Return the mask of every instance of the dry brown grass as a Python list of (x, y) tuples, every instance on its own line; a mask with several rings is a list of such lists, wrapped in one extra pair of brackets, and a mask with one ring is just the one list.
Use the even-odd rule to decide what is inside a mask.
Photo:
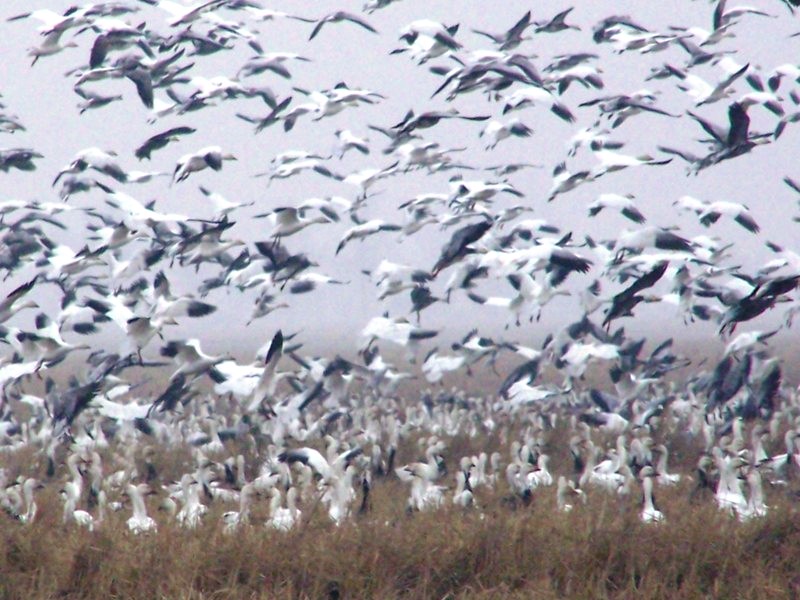
[[(127, 533), (120, 513), (94, 533), (60, 525), (58, 504), (53, 497), (44, 504), (42, 518), (28, 528), (4, 521), (0, 559), (3, 598), (325, 598), (337, 589), (344, 598), (574, 598), (578, 597), (609, 598), (775, 598), (790, 597), (798, 590), (797, 565), (800, 558), (800, 530), (794, 510), (781, 501), (766, 518), (741, 525), (708, 503), (689, 505), (685, 487), (664, 495), (662, 503), (668, 522), (651, 526), (639, 522), (637, 504), (595, 494), (585, 506), (568, 515), (555, 512), (552, 493), (541, 494), (530, 507), (514, 511), (487, 497), (482, 511), (451, 508), (407, 516), (392, 498), (375, 498), (375, 513), (335, 528), (317, 514), (288, 535), (268, 531), (256, 524), (232, 536), (222, 533), (214, 514), (196, 531), (187, 531), (161, 520), (159, 534), (136, 537)], [(385, 492), (397, 491), (395, 485), (386, 485)]]
[[(150, 513), (160, 522), (158, 534), (134, 536), (124, 526), (129, 510), (109, 514), (101, 529), (92, 533), (61, 523), (61, 505), (55, 482), (38, 493), (39, 514), (35, 523), (26, 527), (0, 514), (0, 598), (336, 598), (481, 598), (789, 598), (800, 592), (800, 519), (786, 491), (768, 490), (769, 516), (743, 524), (717, 510), (711, 495), (690, 501), (691, 480), (671, 489), (657, 488), (657, 498), (667, 522), (655, 525), (640, 523), (638, 490), (623, 500), (599, 491), (591, 491), (588, 502), (567, 515), (556, 510), (554, 487), (537, 491), (530, 506), (513, 509), (504, 501), (505, 485), (477, 490), (478, 509), (464, 510), (450, 505), (433, 512), (405, 514), (406, 487), (393, 477), (374, 481), (371, 512), (354, 517), (339, 528), (332, 525), (320, 504), (304, 503), (302, 524), (286, 535), (263, 528), (268, 503), (260, 499), (252, 514), (251, 525), (230, 536), (222, 531), (220, 513), (235, 507), (215, 505), (197, 531), (185, 531), (156, 509), (157, 497), (150, 497)], [(497, 445), (497, 441), (454, 438), (449, 447), (450, 464), (463, 453)], [(155, 462), (163, 475), (181, 470), (180, 453), (155, 453)], [(554, 453), (554, 472), (568, 472), (567, 457)], [(549, 445), (561, 449), (563, 431), (555, 431)], [(404, 446), (402, 460), (415, 456), (413, 441)], [(688, 473), (690, 463), (675, 459), (675, 468)], [(690, 443), (683, 442), (686, 457), (696, 456)], [(679, 456), (679, 443), (671, 445)]]

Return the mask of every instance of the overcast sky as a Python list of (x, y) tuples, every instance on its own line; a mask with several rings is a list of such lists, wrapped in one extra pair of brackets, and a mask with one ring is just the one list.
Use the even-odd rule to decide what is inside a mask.
[[(33, 68), (26, 49), (41, 42), (34, 18), (4, 23), (0, 47), (0, 92), (6, 113), (17, 115), (28, 130), (0, 136), (0, 148), (26, 146), (43, 154), (34, 173), (1, 173), (2, 197), (59, 201), (51, 180), (80, 150), (92, 146), (116, 151), (123, 168), (172, 172), (179, 156), (214, 143), (238, 157), (218, 172), (206, 170), (170, 187), (168, 177), (146, 184), (119, 184), (98, 174), (98, 178), (144, 202), (156, 199), (156, 209), (208, 219), (212, 211), (197, 189), (200, 184), (233, 200), (254, 201), (255, 205), (232, 214), (237, 225), (227, 235), (252, 243), (270, 238), (270, 223), (251, 217), (280, 206), (300, 204), (305, 198), (340, 195), (354, 200), (357, 189), (312, 172), (282, 181), (256, 177), (277, 153), (296, 148), (327, 155), (335, 143), (334, 131), (346, 128), (371, 140), (371, 154), (353, 153), (325, 164), (340, 174), (393, 164), (397, 157), (382, 154), (387, 140), (366, 125), (391, 126), (408, 111), (445, 110), (453, 106), (464, 114), (517, 117), (534, 130), (532, 137), (504, 140), (492, 151), (478, 135), (485, 123), (454, 120), (423, 132), (424, 138), (447, 148), (466, 147), (456, 160), (477, 168), (517, 161), (540, 163), (543, 168), (512, 173), (508, 179), (526, 198), (498, 197), (495, 209), (524, 204), (534, 209), (527, 217), (546, 218), (580, 244), (588, 233), (596, 239), (614, 238), (623, 228), (637, 227), (616, 212), (606, 211), (589, 220), (586, 206), (601, 193), (633, 194), (649, 225), (678, 226), (683, 236), (713, 235), (736, 243), (726, 264), (751, 272), (772, 256), (763, 244), (768, 240), (792, 248), (796, 239), (797, 196), (780, 181), (785, 175), (800, 178), (797, 165), (798, 131), (791, 124), (779, 141), (687, 177), (686, 163), (677, 158), (667, 166), (633, 168), (613, 173), (546, 203), (554, 166), (567, 159), (571, 171), (594, 167), (596, 160), (586, 151), (568, 159), (566, 143), (572, 135), (599, 119), (597, 107), (577, 106), (600, 95), (631, 93), (645, 87), (658, 95), (657, 106), (681, 118), (647, 114), (634, 117), (612, 132), (611, 137), (626, 144), (621, 153), (668, 158), (656, 149), (660, 144), (702, 153), (702, 129), (685, 114), (688, 108), (719, 124), (726, 124), (728, 103), (750, 90), (743, 78), (736, 81), (731, 99), (696, 108), (674, 79), (644, 81), (651, 69), (667, 63), (682, 67), (689, 55), (676, 44), (659, 53), (614, 52), (612, 45), (592, 42), (592, 26), (610, 14), (626, 14), (653, 32), (671, 33), (670, 26), (711, 28), (714, 2), (588, 2), (578, 4), (567, 20), (582, 29), (534, 36), (516, 50), (529, 55), (540, 70), (562, 53), (593, 52), (605, 86), (601, 91), (574, 84), (559, 98), (577, 117), (575, 124), (561, 121), (542, 104), (501, 116), (502, 105), (479, 91), (448, 101), (431, 95), (443, 79), (428, 70), (431, 65), (457, 66), (447, 55), (419, 66), (406, 54), (389, 55), (390, 50), (402, 47), (398, 30), (414, 20), (425, 18), (461, 26), (455, 38), (464, 46), (457, 55), (492, 47), (490, 41), (471, 32), (473, 28), (496, 32), (505, 30), (533, 6), (533, 20), (548, 19), (570, 5), (560, 2), (402, 1), (371, 14), (360, 13), (361, 2), (264, 2), (272, 8), (315, 19), (339, 8), (359, 13), (380, 33), (376, 35), (352, 23), (327, 24), (313, 41), (307, 41), (313, 24), (290, 20), (246, 23), (266, 51), (291, 51), (309, 58), (311, 62), (287, 62), (292, 80), (268, 73), (241, 80), (248, 85), (267, 85), (281, 98), (292, 95), (294, 105), (307, 101), (294, 87), (325, 91), (340, 82), (379, 93), (386, 98), (316, 122), (304, 115), (288, 134), (279, 123), (258, 134), (235, 114), (265, 115), (269, 109), (259, 98), (216, 101), (202, 110), (148, 121), (151, 112), (139, 101), (130, 80), (115, 80), (86, 85), (87, 90), (124, 95), (122, 100), (79, 116), (72, 69), (86, 70), (94, 32), (64, 34), (79, 46), (39, 60)], [(374, 286), (361, 271), (375, 268), (383, 258), (429, 270), (452, 231), (430, 227), (400, 242), (394, 232), (351, 243), (334, 257), (339, 237), (352, 225), (345, 215), (340, 223), (310, 228), (284, 242), (291, 251), (304, 251), (320, 265), (316, 270), (348, 283), (285, 299), (293, 305), (248, 325), (254, 293), (218, 289), (206, 299), (220, 307), (215, 316), (183, 324), (184, 335), (201, 338), (210, 349), (244, 355), (269, 340), (276, 329), (302, 332), (298, 338), (315, 350), (330, 342), (351, 354), (368, 319), (387, 310), (393, 317), (410, 313), (407, 293), (378, 302)], [(504, 310), (475, 305), (458, 292), (449, 305), (437, 304), (423, 313), (423, 325), (442, 330), (440, 346), (476, 328), (530, 344), (581, 315), (574, 298), (558, 298), (544, 308), (541, 321), (516, 328)], [(732, 51), (730, 58), (767, 78), (774, 66), (798, 61), (797, 22), (781, 2), (752, 0), (749, 4), (775, 16), (744, 15), (733, 27), (735, 35), (710, 49)], [(404, 215), (397, 205), (422, 192), (449, 193), (448, 179), (457, 172), (414, 172), (385, 179), (374, 187), (361, 216), (403, 224)], [(728, 200), (747, 204), (763, 230), (755, 236), (725, 217), (708, 230), (694, 216), (678, 214), (671, 203), (685, 193), (706, 200)], [(638, 309), (636, 319), (622, 320), (628, 330), (680, 337), (716, 337), (716, 323), (684, 324), (673, 306), (655, 305)], [(194, 63), (190, 75), (233, 77), (253, 52), (242, 39), (232, 41), (235, 48), (207, 56), (183, 56), (182, 64)], [(190, 125), (198, 131), (154, 154), (151, 162), (138, 163), (132, 151), (149, 136), (177, 125)], [(588, 275), (573, 275), (564, 288), (576, 294), (600, 277), (605, 298), (623, 287), (603, 278), (601, 261), (586, 248), (577, 249), (596, 264)], [(122, 16), (129, 24), (169, 34), (166, 12), (134, 2), (141, 12)], [(196, 275), (192, 269), (169, 270), (177, 292), (190, 293), (217, 268), (203, 265)], [(773, 131), (777, 118), (758, 105), (750, 109), (752, 131)], [(77, 249), (87, 242), (82, 222), (74, 221), (68, 234), (53, 232), (53, 237)], [(69, 199), (74, 205), (103, 207), (104, 194), (98, 190)], [(5, 0), (0, 8), (3, 19), (31, 9), (26, 0)], [(691, 71), (714, 83), (725, 76), (721, 67), (708, 64)], [(511, 287), (502, 281), (480, 285), (480, 294), (511, 295)], [(3, 295), (34, 272), (30, 269), (10, 277), (2, 286)], [(779, 90), (788, 111), (796, 110), (787, 93), (798, 85), (787, 80)], [(464, 179), (492, 179), (490, 172), (463, 170)], [(759, 330), (780, 321), (778, 313), (751, 325)], [(244, 22), (245, 13), (219, 9), (219, 16)], [(435, 295), (443, 292), (447, 271), (431, 286)], [(48, 8), (62, 12), (70, 3), (49, 1)], [(178, 85), (179, 92), (191, 94), (192, 86)], [(658, 291), (668, 291), (672, 282), (663, 281)], [(30, 314), (16, 324), (30, 327)], [(202, 32), (209, 26), (199, 21), (193, 27)], [(166, 101), (164, 89), (157, 89), (156, 97)], [(126, 253), (143, 248), (137, 241)]]

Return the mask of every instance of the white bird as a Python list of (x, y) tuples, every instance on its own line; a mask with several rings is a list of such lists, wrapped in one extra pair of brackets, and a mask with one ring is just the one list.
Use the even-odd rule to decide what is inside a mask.
[(557, 506), (560, 511), (565, 512), (569, 512), (573, 509), (574, 505), (568, 501), (570, 495), (580, 499), (584, 504), (586, 501), (586, 495), (582, 489), (576, 487), (573, 481), (567, 480), (565, 476), (560, 475), (558, 479), (557, 488)]
[(308, 466), (326, 482), (332, 481), (336, 476), (336, 472), (325, 457), (317, 450), (313, 448), (304, 447), (296, 450), (289, 450), (280, 454), (277, 460), (290, 464), (298, 462)]
[(545, 88), (536, 86), (526, 86), (515, 90), (514, 92), (506, 96), (500, 96), (504, 103), (503, 114), (529, 106), (533, 106), (536, 102), (549, 103), (553, 113), (563, 120), (568, 122), (572, 122), (576, 119), (569, 109), (563, 104), (557, 101), (551, 92)]
[(216, 171), (222, 170), (224, 160), (237, 160), (233, 154), (223, 152), (222, 148), (218, 146), (207, 146), (194, 153), (186, 154), (179, 158), (173, 173), (172, 183), (186, 180), (192, 173), (201, 171), (208, 167)]
[(132, 515), (126, 522), (127, 527), (132, 533), (137, 535), (143, 533), (154, 532), (158, 529), (155, 520), (148, 516), (144, 499), (144, 495), (150, 491), (149, 485), (143, 483), (136, 485), (129, 483), (125, 488), (132, 505)]
[(768, 511), (768, 507), (764, 500), (762, 484), (762, 478), (758, 468), (752, 467), (748, 470), (746, 478), (749, 492), (746, 508), (738, 512), (738, 517), (741, 522), (753, 518), (766, 516)]
[(35, 489), (42, 486), (36, 479), (28, 477), (22, 482), (22, 495), (24, 511), (21, 512), (18, 517), (21, 523), (26, 524), (32, 524), (36, 517), (38, 510), (38, 506), (35, 499), (34, 494)]
[(117, 154), (113, 151), (108, 152), (96, 147), (90, 147), (82, 150), (77, 153), (69, 165), (61, 169), (52, 182), (54, 186), (64, 174), (76, 174), (85, 171), (88, 167), (107, 175), (122, 183), (127, 182), (127, 173), (119, 165), (116, 159)]
[(43, 36), (54, 31), (66, 31), (70, 29), (85, 24), (89, 18), (88, 14), (91, 4), (81, 8), (75, 7), (74, 10), (66, 11), (66, 14), (60, 14), (48, 9), (38, 9), (10, 17), (7, 21), (14, 21), (26, 18), (34, 18), (42, 23), (37, 29)]
[(314, 224), (325, 224), (333, 222), (324, 213), (312, 218), (305, 217), (305, 208), (285, 207), (280, 207), (273, 210), (269, 213), (255, 215), (254, 218), (268, 217), (273, 226), (271, 236), (276, 239), (287, 237), (293, 235)]
[(553, 484), (553, 478), (548, 468), (549, 456), (545, 454), (540, 454), (537, 460), (537, 465), (535, 469), (529, 471), (526, 476), (527, 482), (530, 488), (534, 489), (542, 486), (546, 487)]
[(355, 14), (340, 10), (329, 14), (318, 20), (310, 35), (309, 40), (313, 39), (320, 31), (325, 24), (330, 23), (338, 23), (346, 21), (352, 22), (369, 31), (377, 34), (377, 30), (361, 17)]
[(101, 489), (97, 494), (97, 501), (98, 513), (96, 518), (92, 516), (89, 512), (76, 508), (79, 497), (79, 492), (74, 482), (70, 481), (65, 484), (64, 489), (65, 499), (63, 517), (63, 523), (74, 523), (91, 531), (93, 531), (101, 525), (105, 519), (105, 513), (107, 500), (105, 491)]
[(668, 459), (668, 450), (666, 446), (661, 444), (655, 448), (658, 453), (658, 460), (655, 469), (655, 476), (658, 484), (662, 486), (669, 485), (676, 485), (681, 480), (681, 475), (677, 473), (669, 473), (667, 465)]
[(251, 482), (245, 485), (241, 490), (239, 494), (239, 501), (240, 503), (238, 511), (228, 511), (222, 514), (222, 520), (224, 524), (224, 533), (229, 534), (235, 534), (240, 527), (249, 523), (250, 510), (253, 498), (259, 493), (256, 484)]
[(640, 252), (649, 248), (654, 248), (679, 252), (692, 253), (693, 249), (691, 243), (686, 239), (665, 229), (654, 226), (648, 226), (635, 230), (623, 230), (617, 237), (615, 241), (614, 248), (618, 250), (638, 251)]
[(221, 194), (210, 190), (202, 186), (198, 186), (201, 192), (213, 206), (214, 212), (213, 220), (220, 220), (229, 215), (234, 211), (240, 208), (254, 205), (255, 201), (247, 202), (238, 202), (230, 201)]
[(696, 106), (713, 103), (721, 100), (733, 94), (734, 92), (731, 86), (737, 79), (747, 71), (749, 67), (748, 63), (727, 76), (715, 85), (711, 85), (694, 73), (687, 73), (675, 71), (682, 83), (677, 86), (684, 91), (695, 101)]
[(454, 50), (460, 49), (463, 46), (453, 38), (454, 32), (451, 33), (451, 29), (441, 23), (427, 19), (416, 20), (401, 28), (399, 38), (412, 45), (419, 37), (427, 37), (432, 39), (447, 49)]
[(199, 492), (201, 485), (195, 482), (190, 474), (184, 474), (180, 480), (182, 506), (176, 515), (177, 522), (184, 527), (191, 529), (195, 529), (200, 523), (203, 517), (207, 512), (208, 508), (200, 501), (200, 496)]
[(362, 346), (362, 350), (366, 348), (376, 339), (383, 340), (408, 348), (410, 354), (414, 354), (419, 340), (431, 338), (439, 335), (437, 331), (422, 329), (413, 325), (403, 318), (373, 317), (364, 328), (361, 334), (366, 341)]
[(61, 44), (61, 37), (64, 31), (60, 29), (56, 29), (49, 32), (45, 35), (44, 39), (40, 45), (28, 49), (28, 55), (33, 57), (31, 65), (35, 65), (39, 58), (54, 55), (68, 48), (75, 48), (79, 46), (73, 41), (68, 41)]
[(183, 214), (169, 213), (162, 213), (157, 211), (152, 208), (152, 204), (145, 206), (135, 198), (121, 191), (116, 191), (100, 182), (96, 182), (97, 187), (107, 194), (106, 203), (110, 206), (118, 209), (126, 213), (131, 220), (141, 222), (151, 227), (161, 224), (174, 233), (179, 231), (174, 224), (187, 221), (189, 217)]
[(171, 0), (159, 0), (157, 7), (169, 13), (172, 17), (167, 21), (171, 27), (175, 27), (179, 25), (187, 25), (203, 17), (203, 14), (213, 10), (227, 1), (225, 0), (202, 0), (191, 5), (179, 4)]
[(640, 473), (642, 480), (643, 505), (640, 517), (643, 522), (647, 523), (664, 521), (664, 516), (662, 512), (656, 508), (653, 495), (653, 480), (654, 472), (652, 466), (645, 466)]
[(364, 155), (370, 154), (369, 139), (356, 136), (353, 132), (348, 129), (335, 131), (337, 140), (334, 152), (341, 160), (349, 150), (353, 149)]
[(638, 156), (625, 155), (606, 148), (601, 148), (593, 151), (593, 156), (600, 161), (600, 165), (594, 168), (591, 173), (591, 178), (596, 179), (606, 174), (622, 170), (627, 168), (648, 165), (664, 165), (670, 163), (672, 159), (658, 160), (647, 154)]
[(471, 292), (467, 293), (470, 299), (482, 305), (499, 307), (508, 309), (514, 318), (515, 323), (519, 328), (522, 314), (528, 307), (533, 309), (529, 318), (531, 323), (534, 319), (539, 320), (543, 306), (559, 295), (570, 295), (567, 291), (558, 289), (548, 284), (543, 285), (533, 279), (529, 273), (521, 272), (506, 276), (508, 281), (517, 292), (515, 297), (483, 297)]
[(456, 472), (456, 488), (453, 495), (452, 501), (455, 505), (467, 508), (474, 504), (474, 494), (469, 479), (468, 474), (461, 470)]
[(335, 254), (338, 254), (351, 241), (357, 239), (362, 241), (368, 237), (375, 234), (386, 231), (398, 231), (402, 229), (400, 225), (389, 223), (381, 219), (374, 219), (357, 224), (346, 231), (341, 238), (337, 246)]
[(624, 196), (612, 193), (602, 193), (588, 206), (589, 216), (595, 216), (600, 213), (603, 209), (607, 208), (619, 210), (622, 215), (631, 220), (637, 223), (643, 223), (647, 220), (638, 209), (633, 202), (634, 196), (630, 194)]
[(360, 191), (359, 198), (365, 199), (368, 191), (376, 182), (398, 171), (398, 163), (395, 163), (385, 168), (368, 168), (353, 172), (349, 174), (342, 179), (343, 182), (358, 187)]
[(738, 515), (747, 510), (747, 500), (742, 490), (740, 481), (734, 468), (734, 461), (741, 461), (738, 457), (733, 458), (724, 456), (719, 447), (715, 446), (712, 450), (719, 473), (719, 481), (715, 495), (716, 502), (720, 510), (726, 511), (734, 515)]
[(553, 181), (547, 198), (548, 202), (552, 201), (557, 196), (572, 190), (584, 183), (594, 179), (593, 173), (587, 170), (572, 173), (567, 170), (566, 164), (562, 162), (555, 167), (553, 173)]
[(185, 341), (181, 340), (171, 341), (161, 348), (160, 352), (162, 356), (171, 357), (178, 365), (178, 369), (172, 374), (170, 379), (173, 380), (182, 374), (193, 376), (198, 376), (207, 371), (216, 364), (224, 360), (225, 356), (211, 356), (204, 353), (200, 346), (200, 340), (193, 338)]
[[(295, 176), (305, 171), (313, 171), (327, 177), (334, 179), (341, 179), (341, 176), (334, 173), (323, 164), (320, 158), (311, 158), (294, 160), (286, 162), (278, 162), (269, 173), (269, 178), (270, 182), (274, 179), (287, 179)], [(266, 173), (257, 175), (265, 175)]]
[(435, 348), (426, 357), (422, 365), (422, 369), (428, 382), (433, 383), (439, 382), (443, 378), (444, 373), (458, 370), (464, 365), (466, 358), (462, 355), (442, 355), (438, 354)]
[(486, 149), (492, 149), (496, 147), (499, 142), (512, 136), (521, 137), (529, 137), (533, 134), (533, 130), (516, 118), (505, 122), (494, 120), (489, 121), (485, 128), (480, 132), (479, 137), (487, 137), (487, 142)]
[(365, 274), (369, 275), (372, 281), (379, 290), (378, 299), (383, 300), (392, 295), (400, 293), (406, 290), (412, 289), (417, 285), (425, 282), (430, 279), (430, 275), (426, 272), (408, 265), (399, 264), (390, 261), (384, 258), (375, 269), (370, 272), (364, 271)]
[(750, 213), (748, 207), (742, 204), (728, 201), (715, 201), (705, 205), (704, 209), (700, 215), (700, 221), (703, 225), (708, 226), (716, 222), (723, 215), (729, 216), (740, 225), (752, 233), (759, 233), (760, 227)]
[(26, 298), (26, 296), (34, 287), (37, 281), (36, 276), (33, 279), (19, 286), (9, 293), (0, 303), (0, 323), (3, 323), (20, 311), (29, 308), (37, 308), (40, 306), (31, 298)]
[(281, 494), (278, 488), (273, 487), (271, 491), (272, 496), (270, 503), (270, 518), (264, 523), (267, 527), (281, 531), (288, 532), (300, 521), (301, 513), (296, 505), (297, 501), (297, 489), (292, 486), (286, 491), (286, 507), (281, 507)]
[(451, 202), (456, 202), (461, 203), (466, 209), (473, 209), (476, 204), (486, 202), (499, 193), (507, 193), (517, 197), (524, 197), (524, 194), (518, 190), (512, 185), (506, 182), (490, 182), (479, 180), (465, 180), (454, 178), (449, 183), (451, 191)]

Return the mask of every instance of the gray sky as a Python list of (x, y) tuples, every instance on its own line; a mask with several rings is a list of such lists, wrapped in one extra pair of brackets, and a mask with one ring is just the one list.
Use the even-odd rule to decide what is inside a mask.
[[(379, 32), (377, 36), (351, 23), (327, 24), (312, 42), (307, 39), (313, 25), (290, 20), (248, 24), (266, 51), (291, 51), (307, 56), (312, 62), (288, 62), (291, 82), (269, 73), (241, 80), (249, 85), (269, 85), (280, 98), (293, 95), (293, 106), (307, 100), (291, 86), (320, 91), (341, 82), (378, 92), (387, 98), (317, 121), (302, 116), (289, 134), (278, 124), (258, 134), (235, 114), (265, 115), (269, 110), (259, 98), (218, 101), (198, 112), (162, 118), (152, 124), (130, 81), (116, 80), (87, 85), (88, 90), (123, 94), (123, 100), (79, 116), (69, 70), (86, 68), (94, 33), (64, 34), (80, 45), (31, 65), (26, 49), (40, 42), (35, 19), (5, 23), (0, 46), (0, 88), (7, 113), (17, 115), (28, 131), (0, 135), (0, 148), (30, 146), (43, 154), (35, 172), (2, 174), (2, 199), (14, 198), (59, 201), (52, 177), (81, 149), (92, 146), (116, 151), (123, 168), (171, 172), (179, 156), (214, 143), (239, 157), (218, 172), (206, 170), (170, 187), (166, 177), (147, 184), (123, 184), (97, 177), (144, 202), (155, 199), (157, 210), (208, 218), (212, 212), (197, 188), (201, 184), (234, 200), (255, 201), (255, 206), (233, 213), (237, 225), (228, 234), (251, 243), (270, 238), (270, 223), (249, 218), (279, 206), (295, 205), (310, 197), (336, 195), (354, 199), (356, 188), (312, 173), (270, 183), (254, 176), (279, 152), (298, 148), (327, 155), (334, 143), (336, 130), (348, 128), (372, 142), (368, 157), (352, 152), (343, 160), (331, 159), (326, 166), (340, 174), (391, 164), (397, 158), (382, 154), (386, 141), (366, 125), (389, 126), (399, 121), (410, 107), (419, 112), (455, 107), (463, 113), (519, 118), (536, 132), (531, 138), (510, 138), (488, 152), (478, 135), (484, 123), (453, 120), (423, 132), (424, 138), (447, 147), (468, 147), (457, 159), (475, 167), (521, 161), (541, 163), (543, 168), (515, 173), (508, 179), (526, 198), (498, 197), (496, 210), (523, 202), (534, 210), (525, 217), (545, 218), (580, 243), (588, 233), (597, 239), (613, 238), (623, 229), (637, 226), (609, 210), (589, 220), (586, 206), (600, 193), (634, 194), (650, 225), (679, 226), (683, 236), (713, 235), (735, 243), (727, 263), (751, 272), (773, 255), (763, 246), (767, 239), (792, 249), (796, 235), (796, 195), (780, 182), (784, 175), (800, 178), (796, 163), (798, 129), (790, 125), (778, 141), (690, 176), (680, 158), (666, 166), (633, 168), (611, 174), (546, 203), (554, 166), (566, 158), (566, 140), (598, 118), (597, 107), (577, 107), (598, 95), (630, 93), (645, 87), (658, 94), (657, 106), (683, 117), (674, 119), (648, 114), (636, 116), (612, 132), (611, 138), (625, 143), (623, 154), (660, 156), (658, 144), (702, 152), (700, 127), (684, 113), (691, 108), (712, 121), (726, 124), (728, 103), (750, 89), (742, 78), (735, 83), (732, 99), (696, 108), (674, 78), (644, 82), (651, 68), (667, 63), (682, 67), (688, 55), (676, 44), (659, 53), (613, 52), (611, 45), (597, 45), (590, 39), (593, 25), (609, 14), (628, 14), (648, 29), (668, 34), (670, 25), (710, 29), (714, 4), (707, 2), (595, 2), (579, 4), (567, 19), (582, 30), (536, 35), (516, 51), (537, 54), (533, 61), (541, 71), (556, 55), (571, 52), (597, 52), (605, 88), (599, 91), (573, 84), (560, 99), (576, 114), (577, 122), (565, 124), (541, 104), (501, 116), (502, 105), (477, 91), (446, 103), (443, 94), (429, 98), (442, 79), (427, 67), (457, 64), (445, 56), (419, 66), (406, 54), (388, 55), (397, 47), (400, 27), (423, 18), (461, 25), (456, 37), (463, 46), (460, 56), (492, 45), (469, 30), (503, 31), (515, 22), (532, 4), (403, 0), (371, 15), (360, 13), (360, 2), (272, 2), (269, 7), (313, 18), (341, 8), (362, 14)], [(393, 317), (410, 311), (407, 293), (378, 303), (374, 286), (360, 271), (375, 268), (383, 257), (429, 270), (452, 231), (430, 227), (398, 244), (395, 232), (351, 243), (334, 258), (337, 241), (351, 224), (345, 216), (340, 223), (310, 228), (284, 242), (291, 251), (304, 251), (320, 265), (316, 270), (349, 283), (286, 299), (293, 305), (248, 325), (254, 293), (219, 289), (206, 298), (220, 309), (210, 318), (182, 322), (181, 335), (199, 337), (210, 351), (228, 351), (243, 356), (269, 340), (276, 329), (302, 332), (299, 338), (313, 351), (331, 342), (350, 355), (368, 318), (388, 310)], [(442, 330), (440, 346), (474, 328), (530, 344), (581, 315), (574, 298), (558, 298), (544, 308), (541, 322), (515, 327), (504, 310), (478, 306), (457, 292), (449, 305), (436, 304), (423, 313), (424, 326)], [(736, 35), (711, 49), (735, 51), (731, 58), (767, 75), (777, 65), (798, 60), (797, 22), (779, 1), (754, 1), (749, 3), (779, 18), (745, 14), (733, 28)], [(422, 192), (447, 193), (452, 170), (431, 174), (420, 170), (379, 181), (360, 216), (402, 223), (400, 203)], [(694, 215), (678, 215), (671, 203), (685, 193), (706, 200), (728, 200), (747, 204), (763, 231), (754, 236), (726, 217), (707, 230)], [(680, 337), (716, 337), (716, 323), (685, 325), (672, 306), (654, 305), (637, 309), (636, 318), (623, 321), (627, 330)], [(241, 39), (234, 49), (209, 56), (187, 56), (181, 62), (193, 62), (192, 75), (232, 77), (253, 52)], [(152, 134), (186, 123), (198, 131), (155, 153), (151, 162), (138, 163), (132, 151)], [(601, 260), (584, 247), (577, 251), (595, 262), (591, 273), (571, 276), (565, 288), (577, 294), (596, 278), (602, 278), (604, 298), (623, 288), (603, 277)], [(177, 292), (189, 293), (217, 268), (205, 265), (198, 271), (177, 268), (169, 272)], [(168, 34), (166, 12), (141, 4), (141, 12), (121, 17), (134, 26), (146, 21), (148, 29)], [(772, 131), (777, 117), (758, 106), (750, 108), (751, 131)], [(533, 20), (547, 19), (570, 5), (550, 1), (534, 3)], [(75, 220), (68, 234), (52, 234), (77, 249), (85, 243), (85, 229)], [(74, 205), (103, 207), (104, 194), (98, 190), (71, 198)], [(3, 19), (30, 9), (29, 1), (7, 0), (0, 10)], [(567, 163), (571, 171), (594, 167), (595, 159), (585, 149)], [(511, 295), (511, 288), (502, 281), (480, 284), (480, 294)], [(724, 77), (719, 66), (703, 65), (692, 70), (711, 83)], [(34, 273), (30, 267), (4, 282), (2, 295)], [(786, 80), (780, 89), (787, 111), (796, 110), (787, 93), (798, 85)], [(781, 310), (750, 325), (760, 330), (779, 322)], [(463, 171), (464, 179), (492, 179), (485, 171)], [(240, 21), (245, 14), (220, 9), (219, 16)], [(431, 286), (435, 294), (442, 293), (447, 271)], [(33, 314), (24, 314), (14, 324), (30, 328)], [(49, 2), (48, 8), (62, 11), (70, 2)], [(138, 241), (125, 250), (126, 256), (143, 247)], [(657, 290), (667, 291), (672, 282), (663, 281)], [(175, 88), (191, 94), (190, 85)], [(121, 343), (116, 331), (110, 344)], [(160, 88), (155, 97), (167, 99)]]

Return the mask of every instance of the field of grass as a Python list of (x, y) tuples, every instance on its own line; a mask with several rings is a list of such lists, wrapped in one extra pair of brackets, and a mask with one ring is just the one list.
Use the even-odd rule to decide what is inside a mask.
[[(512, 496), (502, 477), (493, 490), (485, 486), (475, 490), (476, 506), (464, 510), (447, 501), (441, 509), (410, 513), (405, 510), (408, 488), (393, 475), (373, 479), (368, 512), (355, 515), (338, 527), (332, 524), (320, 502), (310, 499), (301, 502), (302, 522), (287, 534), (264, 528), (268, 502), (257, 499), (249, 524), (233, 534), (224, 533), (220, 513), (236, 507), (215, 501), (198, 530), (184, 530), (159, 507), (163, 494), (155, 484), (147, 506), (158, 522), (158, 532), (135, 536), (125, 528), (129, 508), (110, 513), (95, 532), (63, 523), (57, 482), (64, 477), (63, 467), (37, 495), (38, 514), (34, 523), (26, 526), (0, 513), (0, 598), (630, 598), (791, 598), (800, 593), (800, 519), (792, 491), (796, 484), (766, 490), (769, 513), (744, 523), (717, 508), (710, 490), (693, 494), (697, 478), (689, 480), (697, 453), (696, 441), (677, 434), (671, 441), (671, 469), (685, 475), (678, 486), (656, 488), (658, 506), (665, 515), (664, 523), (641, 523), (641, 494), (637, 486), (626, 498), (597, 489), (587, 490), (587, 501), (568, 513), (557, 511), (555, 486), (535, 490), (529, 506)], [(501, 429), (498, 436), (470, 438), (462, 435), (448, 440), (447, 462), (454, 471), (459, 456), (499, 448), (505, 457), (509, 431)], [(163, 482), (180, 473), (189, 454), (181, 450), (154, 447), (137, 453), (138, 465), (147, 457)], [(564, 427), (552, 431), (545, 447), (553, 453), (552, 473), (570, 473)], [(44, 476), (44, 464), (36, 455), (20, 452), (6, 465), (11, 471)], [(398, 454), (398, 464), (418, 458), (418, 445), (406, 439)], [(233, 443), (221, 455), (234, 454), (241, 449)], [(452, 472), (441, 481), (452, 487)], [(249, 454), (248, 466), (257, 461)]]

